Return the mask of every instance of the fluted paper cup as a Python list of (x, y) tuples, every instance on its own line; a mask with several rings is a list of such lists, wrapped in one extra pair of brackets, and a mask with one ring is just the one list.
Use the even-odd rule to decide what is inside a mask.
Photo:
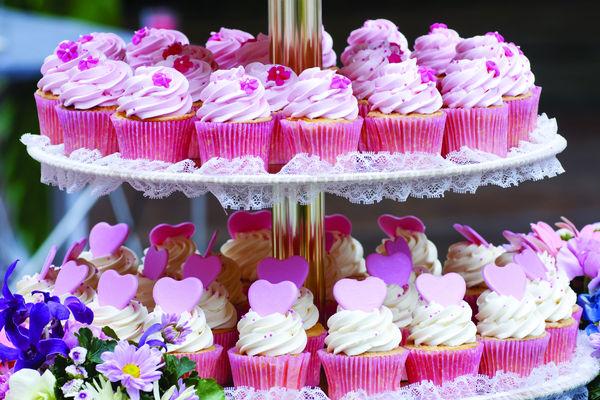
[[(358, 147), (358, 150), (362, 152), (371, 151), (368, 147), (367, 133), (365, 124), (363, 124), (361, 131), (361, 135)], [(367, 100), (363, 99), (358, 100), (358, 105), (359, 113), (358, 115), (364, 119), (365, 119), (370, 110), (370, 105)]]
[(413, 383), (428, 380), (437, 385), (441, 385), (445, 382), (451, 381), (463, 375), (473, 375), (478, 373), (479, 365), (483, 349), (483, 343), (478, 343), (474, 346), (465, 346), (452, 349), (445, 347), (441, 349), (433, 349), (429, 346), (425, 348), (410, 346), (408, 347), (409, 353), (406, 364), (407, 376), (409, 383)]
[(321, 334), (314, 336), (308, 335), (307, 346), (306, 344), (305, 352), (311, 353), (310, 362), (308, 367), (308, 371), (306, 383), (307, 386), (319, 386), (320, 380), (321, 362), (317, 354), (319, 350), (323, 349), (326, 336), (327, 336), (327, 332), (324, 329)]
[(552, 362), (561, 363), (569, 361), (573, 356), (575, 350), (577, 339), (578, 329), (578, 325), (574, 319), (566, 326), (557, 327), (547, 326), (546, 330), (550, 337), (549, 343), (544, 356), (544, 363)]
[(55, 109), (59, 104), (58, 96), (50, 95), (45, 95), (37, 90), (34, 94), (39, 122), (40, 134), (49, 137), (51, 144), (58, 144), (63, 143), (63, 131)]
[(446, 114), (440, 111), (430, 115), (417, 114), (407, 115), (394, 114), (390, 115), (371, 112), (365, 120), (366, 133), (369, 151), (380, 152), (384, 151), (405, 153), (408, 152), (423, 152), (435, 154), (441, 154), (444, 133), (444, 129), (446, 118)]
[(56, 113), (61, 124), (63, 132), (64, 150), (67, 155), (78, 149), (83, 148), (94, 150), (99, 150), (103, 156), (109, 155), (119, 151), (115, 130), (111, 121), (111, 116), (115, 113), (115, 108), (104, 108), (88, 110), (77, 110), (63, 107), (59, 105), (56, 108)]
[(499, 339), (483, 337), (480, 339), (484, 346), (483, 352), (479, 369), (479, 373), (493, 377), (498, 371), (513, 372), (522, 376), (528, 376), (534, 368), (542, 364), (544, 360), (544, 355), (550, 339), (550, 335), (545, 332), (544, 336), (532, 338), (520, 339)]
[(273, 133), (272, 133), (270, 149), (269, 160), (270, 169), (274, 172), (278, 172), (283, 166), (289, 162), (294, 155), (287, 143), (281, 129), (280, 120), (284, 118), (284, 115), (282, 111), (278, 111), (271, 114), (273, 121)]
[(192, 353), (172, 353), (175, 357), (181, 358), (185, 357), (196, 363), (196, 370), (201, 378), (210, 379), (215, 379), (215, 372), (218, 360), (223, 351), (223, 347), (215, 343), (212, 348), (198, 352)]
[(221, 346), (223, 350), (220, 355), (215, 368), (214, 379), (222, 386), (229, 384), (232, 380), (231, 375), (231, 370), (227, 352), (236, 345), (239, 335), (236, 329), (233, 329), (228, 331), (218, 330), (213, 330), (214, 343)]
[(361, 389), (369, 395), (390, 391), (398, 390), (401, 386), (401, 378), (409, 351), (403, 350), (392, 353), (383, 353), (379, 355), (345, 356), (341, 354), (335, 355), (324, 350), (320, 350), (318, 354), (324, 368), (328, 385), (328, 396), (333, 400), (339, 399), (349, 392)]
[[(535, 103), (538, 104), (538, 109), (541, 96), (542, 90), (543, 89), (539, 86), (534, 86), (532, 90), (532, 93), (535, 99)], [(532, 118), (531, 124), (535, 127), (537, 124), (537, 116), (538, 118), (537, 111), (535, 115), (533, 113), (529, 116)]]
[(296, 355), (266, 356), (250, 356), (237, 354), (237, 348), (232, 348), (228, 352), (232, 372), (233, 380), (235, 386), (248, 386), (260, 390), (266, 390), (276, 387), (281, 387), (298, 390), (305, 386), (310, 360), (310, 353), (306, 352)]
[(447, 115), (445, 127), (444, 140), (442, 155), (445, 155), (451, 152), (460, 150), (461, 147), (466, 146), (473, 149), (495, 154), (502, 157), (506, 156), (508, 147), (507, 143), (508, 137), (508, 107), (504, 104), (501, 106), (495, 106), (484, 108), (473, 108), (469, 109), (455, 108), (448, 108), (442, 109)]
[[(190, 138), (190, 143), (189, 147), (188, 158), (192, 160), (199, 161), (200, 156), (199, 154), (198, 141), (197, 136), (194, 131)], [(194, 114), (194, 123), (197, 119), (196, 114), (197, 110), (201, 107), (202, 103), (201, 101), (197, 101), (192, 104), (192, 111)]]
[(583, 308), (578, 305), (576, 305), (574, 306), (574, 310), (572, 316), (572, 317), (576, 322), (577, 326), (579, 326), (580, 325), (583, 311)]
[(535, 128), (537, 119), (539, 96), (534, 95), (532, 91), (526, 94), (519, 96), (509, 96), (504, 98), (504, 101), (508, 107), (508, 149), (518, 146), (520, 141), (529, 141), (529, 135)]
[(189, 113), (183, 116), (149, 120), (130, 119), (119, 113), (115, 113), (111, 119), (116, 131), (119, 148), (122, 157), (128, 159), (140, 159), (159, 160), (174, 163), (188, 158), (189, 145), (193, 129), (193, 114)]
[(317, 155), (323, 160), (327, 161), (333, 164), (336, 162), (338, 156), (346, 154), (353, 151), (357, 151), (363, 122), (363, 118), (359, 117), (355, 121), (339, 120), (300, 120), (282, 119), (280, 122), (283, 133), (293, 153), (293, 154), (306, 153), (310, 155)]

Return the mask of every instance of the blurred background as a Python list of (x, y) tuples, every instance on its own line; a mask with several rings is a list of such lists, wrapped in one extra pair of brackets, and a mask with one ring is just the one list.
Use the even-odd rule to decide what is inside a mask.
[[(530, 60), (537, 84), (543, 87), (540, 110), (558, 119), (559, 132), (568, 138), (568, 149), (559, 157), (567, 172), (561, 176), (540, 182), (530, 182), (511, 189), (482, 188), (474, 195), (447, 194), (444, 199), (411, 199), (403, 204), (387, 201), (373, 205), (355, 205), (342, 198), (327, 197), (327, 213), (340, 212), (349, 216), (354, 224), (354, 235), (363, 243), (366, 252), (372, 252), (382, 236), (376, 225), (376, 216), (386, 213), (418, 215), (426, 223), (428, 235), (437, 245), (443, 262), (448, 245), (460, 237), (450, 226), (455, 222), (468, 223), (494, 243), (502, 243), (501, 230), (526, 231), (529, 223), (541, 220), (553, 223), (563, 214), (579, 225), (600, 220), (600, 170), (598, 160), (600, 145), (598, 78), (600, 70), (600, 42), (597, 30), (600, 1), (505, 1), (501, 2), (431, 1), (426, 2), (323, 0), (323, 24), (334, 39), (334, 50), (341, 55), (348, 34), (366, 19), (387, 18), (396, 23), (411, 43), (434, 22), (444, 22), (465, 38), (497, 29), (508, 40), (520, 45)], [(241, 29), (254, 34), (267, 31), (267, 1), (156, 1), (6, 0), (0, 3), (0, 266), (16, 258), (28, 260), (58, 224), (62, 223), (47, 242), (76, 239), (87, 234), (88, 227), (101, 220), (133, 223), (135, 233), (129, 246), (138, 250), (147, 246), (147, 234), (154, 225), (163, 222), (174, 223), (192, 218), (202, 226), (196, 238), (201, 249), (213, 229), (221, 229), (221, 243), (224, 239), (227, 213), (211, 195), (192, 201), (180, 195), (160, 200), (147, 199), (127, 186), (110, 197), (94, 198), (88, 195), (67, 194), (39, 183), (39, 165), (27, 156), (25, 148), (18, 140), (22, 133), (39, 131), (33, 96), (42, 60), (63, 39), (76, 39), (79, 35), (94, 31), (113, 30), (129, 40), (134, 30), (144, 24), (181, 29), (195, 44), (204, 44), (210, 33), (222, 26)]]

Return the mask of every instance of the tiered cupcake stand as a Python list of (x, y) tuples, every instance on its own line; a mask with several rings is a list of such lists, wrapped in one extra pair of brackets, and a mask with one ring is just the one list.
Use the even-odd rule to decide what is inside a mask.
[[(198, 168), (190, 159), (176, 164), (137, 160), (123, 160), (117, 155), (102, 157), (97, 152), (83, 149), (65, 157), (62, 145), (51, 145), (44, 136), (26, 134), (21, 139), (31, 157), (41, 163), (41, 182), (74, 193), (88, 186), (96, 196), (107, 194), (126, 183), (149, 198), (159, 198), (180, 192), (191, 198), (213, 193), (224, 208), (239, 209), (273, 208), (274, 257), (284, 258), (296, 254), (305, 256), (312, 266), (306, 286), (315, 294), (315, 303), (324, 309), (325, 292), (323, 259), (324, 253), (324, 194), (329, 193), (343, 197), (354, 203), (375, 203), (387, 198), (401, 202), (412, 196), (421, 198), (442, 197), (445, 192), (474, 193), (478, 187), (489, 185), (508, 187), (530, 180), (541, 180), (564, 172), (556, 156), (566, 148), (566, 140), (558, 134), (555, 120), (541, 115), (530, 142), (524, 142), (503, 158), (464, 150), (444, 159), (437, 157), (354, 153), (342, 158), (333, 166), (301, 155), (290, 162), (281, 172), (274, 174), (267, 173), (259, 160), (212, 161)], [(487, 399), (579, 399), (585, 392), (584, 386), (597, 376), (600, 369), (584, 334), (580, 334), (577, 350), (572, 362), (557, 366), (553, 364), (536, 369), (530, 377), (522, 378), (509, 374), (498, 375), (494, 378), (465, 377), (440, 388), (426, 382), (409, 386), (400, 392), (374, 397), (384, 399), (431, 399), (452, 398)], [(270, 33), (272, 40), (272, 54), (274, 61), (299, 69), (320, 65), (321, 53), (320, 44), (321, 20), (321, 0), (269, 0)], [(232, 399), (268, 398), (305, 399), (327, 399), (320, 388), (306, 388), (300, 392), (291, 393), (275, 388), (269, 394), (257, 393), (247, 388), (227, 388), (226, 395)], [(348, 396), (353, 399), (367, 399), (366, 394), (356, 393)]]

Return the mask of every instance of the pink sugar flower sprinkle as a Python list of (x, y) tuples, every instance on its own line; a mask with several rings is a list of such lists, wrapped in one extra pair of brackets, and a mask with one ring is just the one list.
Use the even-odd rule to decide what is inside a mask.
[(65, 63), (74, 59), (78, 57), (78, 44), (72, 41), (62, 41), (59, 45), (56, 51), (56, 55), (61, 61)]
[(404, 53), (399, 44), (395, 43), (389, 43), (388, 48), (391, 53), (387, 58), (389, 63), (398, 63), (402, 62), (402, 56)]
[(187, 54), (185, 56), (177, 58), (174, 62), (173, 65), (175, 69), (183, 74), (187, 73), (188, 71), (194, 67), (194, 65)]
[(280, 86), (284, 85), (287, 80), (292, 76), (290, 70), (283, 66), (279, 65), (275, 65), (268, 70), (268, 74), (267, 81), (275, 81), (276, 86)]
[(514, 55), (514, 54), (509, 47), (505, 46), (504, 48), (504, 52), (505, 56), (509, 57), (513, 57)]
[(500, 71), (496, 63), (492, 61), (486, 61), (486, 67), (488, 72), (494, 71), (494, 77), (498, 77), (500, 75)]
[(448, 29), (448, 26), (444, 23), (434, 23), (430, 26), (429, 30), (429, 33), (431, 33), (436, 29)]
[(86, 58), (79, 61), (78, 65), (78, 69), (81, 71), (87, 70), (94, 67), (98, 64), (99, 60), (90, 55)]
[(137, 45), (141, 43), (142, 39), (148, 35), (149, 31), (147, 27), (143, 27), (135, 32), (133, 37), (132, 38), (132, 44)]
[(216, 32), (212, 32), (211, 35), (208, 40), (211, 41), (221, 41), (222, 39), (220, 35), (220, 33)]
[(420, 66), (418, 69), (421, 79), (421, 83), (435, 82), (437, 81), (436, 72), (434, 69), (429, 68), (425, 66)]
[(259, 86), (259, 84), (257, 80), (252, 78), (247, 78), (247, 79), (240, 81), (240, 88), (247, 94), (252, 94)]
[(86, 34), (81, 36), (80, 37), (78, 40), (79, 43), (86, 43), (94, 39), (92, 34)]
[(346, 89), (351, 83), (350, 79), (347, 78), (347, 77), (336, 74), (335, 74), (332, 79), (330, 86), (331, 89)]
[(157, 72), (152, 75), (152, 80), (154, 85), (157, 86), (161, 86), (165, 88), (169, 88), (170, 86), (170, 82), (173, 80), (170, 78), (165, 74), (161, 72)]
[(500, 44), (501, 43), (505, 42), (505, 40), (504, 38), (499, 32), (495, 31), (493, 32), (488, 32), (487, 31), (486, 36), (494, 36)]

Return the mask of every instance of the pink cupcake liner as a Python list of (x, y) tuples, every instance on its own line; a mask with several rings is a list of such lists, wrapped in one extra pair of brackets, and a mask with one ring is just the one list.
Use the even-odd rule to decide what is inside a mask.
[(336, 355), (329, 353), (325, 350), (320, 350), (318, 354), (324, 368), (328, 385), (328, 396), (333, 400), (337, 400), (349, 392), (362, 389), (369, 395), (390, 391), (398, 390), (401, 386), (401, 378), (409, 351), (403, 351), (399, 353), (376, 356), (348, 356), (340, 354)]
[(529, 141), (529, 135), (535, 128), (537, 120), (538, 106), (539, 97), (532, 93), (528, 97), (505, 100), (505, 102), (508, 107), (508, 149), (518, 146), (520, 141)]
[(186, 357), (196, 363), (196, 370), (201, 378), (209, 379), (210, 378), (214, 379), (216, 367), (220, 356), (223, 352), (223, 347), (217, 344), (214, 344), (214, 349), (209, 351), (204, 351), (196, 353), (172, 353), (175, 357), (181, 358)]
[(571, 324), (567, 326), (558, 328), (546, 327), (546, 330), (550, 337), (544, 358), (544, 363), (552, 362), (561, 363), (569, 361), (572, 357), (574, 353), (577, 341), (578, 325), (574, 319)]
[(575, 305), (575, 309), (572, 315), (572, 318), (576, 321), (576, 325), (579, 326), (580, 325), (583, 311), (583, 308), (578, 305)]
[(49, 137), (51, 144), (58, 144), (63, 143), (63, 131), (57, 115), (55, 107), (60, 104), (58, 99), (48, 99), (35, 92), (34, 96), (36, 104), (40, 130), (40, 134)]
[[(538, 105), (538, 109), (539, 107), (540, 97), (541, 99), (542, 88), (539, 86), (534, 86), (532, 90), (533, 97), (535, 98), (534, 102)], [(535, 127), (537, 124), (537, 116), (538, 118), (537, 112), (534, 114), (529, 115), (532, 119), (531, 125)]]
[(304, 351), (310, 353), (310, 359), (306, 383), (307, 386), (319, 386), (320, 382), (321, 361), (318, 356), (318, 351), (324, 348), (324, 344), (327, 333), (325, 330), (321, 335), (315, 336), (309, 336), (308, 339), (307, 344)]
[(408, 152), (423, 152), (437, 154), (441, 153), (444, 134), (444, 129), (446, 118), (446, 113), (441, 113), (437, 115), (423, 116), (401, 116), (387, 117), (367, 116), (365, 123), (369, 151), (380, 152), (384, 151), (405, 153)]
[(159, 160), (174, 163), (188, 158), (189, 144), (193, 130), (193, 116), (188, 116), (182, 119), (155, 121), (148, 121), (128, 119), (114, 115), (111, 119), (115, 128), (121, 156), (127, 159), (140, 159)]
[(223, 349), (216, 364), (214, 375), (214, 379), (222, 386), (229, 384), (232, 380), (231, 374), (231, 370), (227, 353), (231, 348), (235, 347), (237, 341), (239, 336), (238, 332), (235, 329), (228, 332), (213, 332), (214, 343), (221, 346)]
[(357, 151), (363, 122), (363, 118), (359, 117), (356, 120), (340, 122), (334, 121), (311, 121), (282, 119), (280, 122), (282, 130), (294, 155), (300, 153), (306, 153), (310, 155), (317, 155), (323, 160), (327, 161), (334, 164), (339, 156), (353, 151)]
[(550, 334), (545, 334), (543, 337), (530, 339), (510, 339), (504, 340), (482, 337), (481, 340), (484, 346), (483, 352), (479, 369), (479, 373), (493, 377), (498, 371), (513, 372), (522, 376), (528, 376), (534, 368), (542, 364), (544, 360), (544, 355), (550, 339)]
[(464, 109), (460, 108), (448, 108), (442, 109), (447, 115), (445, 127), (444, 140), (442, 155), (444, 156), (450, 152), (459, 150), (463, 146), (495, 154), (505, 158), (507, 153), (508, 117), (508, 107), (504, 104), (497, 107)]
[[(401, 328), (401, 333), (402, 337), (401, 341), (400, 346), (402, 346), (406, 345), (408, 341), (408, 337), (410, 336), (410, 329), (407, 327), (403, 328)], [(403, 369), (401, 377), (402, 382), (403, 381), (407, 381), (408, 378), (407, 375), (406, 369)]]
[[(367, 133), (365, 124), (364, 123), (361, 130), (361, 134), (358, 147), (358, 150), (362, 152), (370, 151), (368, 144)], [(358, 100), (358, 107), (359, 111), (358, 115), (364, 119), (365, 119), (370, 110), (370, 104), (365, 100)]]
[(247, 122), (233, 123), (227, 122), (221, 123), (196, 121), (195, 123), (199, 147), (199, 152), (202, 163), (207, 162), (210, 158), (219, 157), (229, 159), (246, 156), (256, 156), (261, 158), (265, 164), (266, 169), (268, 166), (270, 145), (273, 128), (273, 119), (261, 122)]
[(114, 110), (71, 110), (58, 105), (56, 108), (56, 113), (63, 129), (64, 150), (67, 155), (80, 148), (95, 149), (99, 150), (103, 156), (109, 155), (119, 151), (115, 130), (111, 121), (111, 117), (114, 113)]
[(249, 356), (237, 354), (237, 348), (231, 348), (228, 353), (232, 371), (233, 381), (235, 386), (247, 386), (262, 390), (266, 390), (276, 387), (281, 387), (298, 390), (306, 385), (307, 374), (310, 361), (310, 354), (306, 352), (296, 355), (268, 356)]
[(410, 384), (426, 380), (432, 381), (436, 385), (441, 385), (445, 382), (451, 381), (460, 376), (477, 374), (483, 350), (483, 343), (477, 343), (476, 347), (452, 350), (425, 350), (413, 347), (409, 348), (409, 353), (406, 364), (407, 377)]
[[(199, 160), (200, 158), (197, 135), (193, 132), (190, 138), (190, 143), (189, 147), (188, 158), (192, 160)], [(201, 102), (196, 102), (192, 104), (192, 111), (194, 114), (194, 124), (197, 120), (196, 115), (197, 110), (201, 107)]]
[(270, 169), (274, 172), (278, 172), (283, 166), (289, 162), (294, 155), (289, 147), (281, 129), (280, 120), (285, 117), (282, 111), (278, 111), (271, 114), (273, 121), (273, 131), (271, 139), (269, 159)]

